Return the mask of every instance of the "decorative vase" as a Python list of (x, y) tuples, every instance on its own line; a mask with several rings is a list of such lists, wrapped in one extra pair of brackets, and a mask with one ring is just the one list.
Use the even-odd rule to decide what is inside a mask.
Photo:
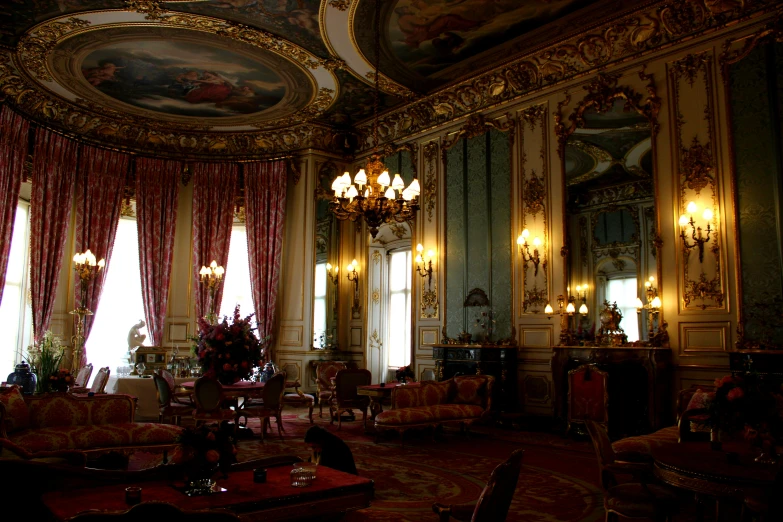
[(15, 366), (15, 371), (8, 376), (7, 381), (8, 385), (15, 384), (20, 386), (23, 394), (29, 395), (34, 393), (36, 389), (37, 379), (36, 374), (32, 372), (29, 365), (25, 360)]
[(721, 436), (721, 432), (719, 428), (712, 428), (710, 431), (710, 446), (712, 450), (716, 451), (720, 451), (722, 448)]

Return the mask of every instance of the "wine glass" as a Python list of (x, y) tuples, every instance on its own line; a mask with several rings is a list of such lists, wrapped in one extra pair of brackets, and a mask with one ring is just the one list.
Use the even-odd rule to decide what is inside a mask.
[(137, 374), (139, 377), (143, 376), (146, 369), (146, 365), (142, 362), (140, 362), (136, 364), (136, 370)]

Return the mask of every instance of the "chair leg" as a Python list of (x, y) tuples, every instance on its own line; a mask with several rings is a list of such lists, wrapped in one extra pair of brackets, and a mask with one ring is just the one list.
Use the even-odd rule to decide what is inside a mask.
[(319, 408), (319, 418), (322, 418), (323, 410), (323, 401), (319, 398), (318, 404)]
[(341, 416), (342, 411), (339, 409), (337, 409), (338, 425), (338, 431), (341, 430), (342, 414)]
[(278, 428), (278, 432), (281, 439), (283, 439), (282, 419), (280, 414), (278, 414), (276, 418)]
[(314, 401), (311, 401), (309, 404), (309, 418), (310, 424), (314, 424), (313, 417)]

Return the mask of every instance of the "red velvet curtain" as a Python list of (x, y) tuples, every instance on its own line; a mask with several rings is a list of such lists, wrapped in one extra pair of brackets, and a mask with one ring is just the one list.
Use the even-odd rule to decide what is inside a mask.
[(36, 341), (41, 339), (44, 333), (49, 327), (57, 290), (73, 200), (78, 146), (76, 142), (42, 128), (38, 128), (36, 132), (32, 182), (31, 213), (30, 270), (34, 337)]
[(284, 161), (253, 163), (244, 166), (245, 203), (246, 223), (252, 296), (258, 324), (258, 335), (262, 338), (272, 333), (280, 273), (286, 198), (287, 170)]
[[(115, 151), (83, 146), (80, 153), (79, 168), (76, 178), (76, 190), (74, 251), (80, 253), (90, 249), (97, 259), (105, 259), (106, 265), (94, 278), (86, 284), (85, 301), (82, 303), (82, 292), (78, 277), (75, 283), (75, 303), (92, 311), (97, 312), (102, 289), (110, 264), (110, 260), (120, 216), (123, 192), (127, 177), (130, 163), (130, 156)], [(88, 339), (95, 315), (85, 316), (84, 338)], [(86, 364), (86, 347), (82, 352), (82, 364)]]
[(28, 141), (29, 123), (7, 106), (3, 106), (0, 115), (0, 301), (1, 303), (5, 282), (13, 229), (21, 184), (24, 170), (24, 163), (28, 150)]
[(174, 244), (174, 239), (178, 199), (178, 191), (182, 166), (180, 162), (146, 158), (139, 158), (136, 162), (136, 207), (142, 292), (146, 323), (154, 346), (162, 346), (170, 283)]
[[(221, 266), (226, 267), (230, 242), (238, 174), (237, 165), (224, 163), (198, 163), (193, 166), (194, 187), (192, 216), (193, 236), (193, 271), (195, 292), (196, 314), (198, 318), (203, 317), (209, 310), (209, 294), (207, 288), (199, 283), (199, 271), (202, 266), (208, 265), (214, 260)], [(218, 314), (222, 298), (223, 283), (222, 281), (215, 296), (215, 309)]]

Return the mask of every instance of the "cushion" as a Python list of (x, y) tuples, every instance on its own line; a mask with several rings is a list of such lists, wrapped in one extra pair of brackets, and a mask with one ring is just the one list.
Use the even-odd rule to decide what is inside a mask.
[(436, 421), (430, 408), (404, 408), (385, 411), (377, 415), (374, 422), (378, 426), (393, 426), (410, 425), (432, 423)]
[(59, 394), (48, 394), (39, 397), (35, 396), (30, 398), (28, 405), (30, 413), (30, 427), (35, 429), (62, 426), (75, 426), (125, 423), (133, 421), (135, 404), (131, 396), (120, 394), (99, 396), (79, 399), (69, 394), (61, 393)]
[(617, 441), (612, 444), (615, 453), (637, 453), (651, 456), (653, 449), (665, 445), (663, 444), (677, 443), (679, 439), (679, 429), (676, 425), (662, 429), (650, 434), (626, 438)]
[(487, 378), (480, 376), (459, 376), (454, 378), (456, 389), (456, 393), (453, 402), (457, 404), (466, 404), (483, 405), (485, 399), (487, 383)]
[(478, 405), (462, 404), (443, 404), (441, 405), (437, 405), (430, 408), (436, 420), (440, 421), (444, 421), (462, 419), (467, 419), (480, 418), (485, 412), (484, 408)]
[[(686, 411), (697, 409), (707, 409), (715, 396), (715, 392), (705, 392), (700, 389), (698, 389), (691, 398), (685, 410)], [(690, 432), (709, 432), (710, 428), (706, 423), (709, 417), (706, 413), (703, 415), (694, 415), (690, 416)]]
[(29, 410), (19, 387), (15, 386), (0, 389), (0, 402), (5, 408), (5, 414), (3, 418), (6, 431), (9, 434), (16, 431), (28, 428), (30, 423), (30, 419)]
[(420, 406), (433, 406), (447, 403), (452, 389), (453, 381), (450, 380), (440, 382), (430, 381), (426, 381), (421, 384), (421, 395)]
[(72, 449), (84, 450), (122, 446), (165, 444), (174, 444), (184, 428), (174, 425), (151, 423), (119, 423), (121, 424), (84, 426), (58, 426), (47, 428), (25, 430), (9, 436), (9, 440), (16, 445), (31, 453)]
[(392, 392), (392, 404), (394, 409), (417, 407), (422, 406), (422, 386), (397, 386)]

